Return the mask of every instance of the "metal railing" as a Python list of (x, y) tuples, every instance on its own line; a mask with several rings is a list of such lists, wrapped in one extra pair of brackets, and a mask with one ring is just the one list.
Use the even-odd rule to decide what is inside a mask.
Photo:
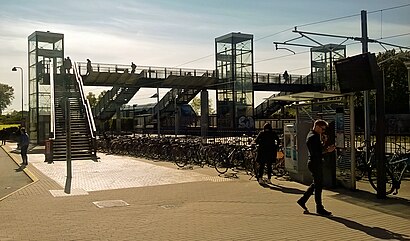
[[(216, 77), (214, 70), (194, 69), (171, 68), (165, 67), (139, 66), (137, 66), (133, 72), (131, 65), (113, 64), (95, 63), (90, 64), (92, 68), (92, 72), (120, 73), (131, 73), (142, 74), (142, 78), (146, 78), (165, 79), (171, 76), (211, 77)], [(77, 68), (80, 75), (87, 75), (87, 63), (83, 62), (78, 62), (78, 66)]]
[(96, 128), (94, 120), (89, 102), (85, 96), (83, 86), (81, 75), (78, 73), (77, 68), (77, 64), (78, 63), (74, 62), (74, 73), (78, 85), (81, 98), (85, 111), (88, 124), (91, 135), (93, 142), (95, 142), (96, 136), (95, 137), (96, 132)]
[(253, 79), (253, 83), (266, 84), (311, 84), (311, 80), (308, 75), (289, 75), (289, 77), (284, 79), (283, 75), (276, 73), (255, 73)]
[(50, 95), (51, 101), (50, 115), (51, 115), (50, 131), (51, 137), (48, 139), (55, 140), (56, 132), (55, 128), (56, 126), (55, 106), (55, 88), (54, 81), (53, 64), (51, 61), (50, 66), (50, 71), (51, 69), (50, 78), (50, 85), (51, 91)]

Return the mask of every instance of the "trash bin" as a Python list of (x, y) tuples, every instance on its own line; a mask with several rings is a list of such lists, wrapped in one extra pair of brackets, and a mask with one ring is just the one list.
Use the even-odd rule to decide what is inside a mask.
[(50, 163), (53, 162), (53, 141), (51, 140), (45, 140), (45, 161)]

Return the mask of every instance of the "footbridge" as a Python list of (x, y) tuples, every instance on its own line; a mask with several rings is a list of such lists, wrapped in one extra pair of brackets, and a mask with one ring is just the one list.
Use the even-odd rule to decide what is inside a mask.
[[(217, 89), (219, 85), (224, 84), (224, 81), (218, 78), (218, 73), (214, 70), (144, 66), (137, 66), (133, 68), (129, 65), (93, 63), (87, 68), (87, 63), (83, 62), (78, 62), (78, 70), (83, 80), (84, 86), (109, 86), (113, 88), (107, 92), (93, 110), (94, 117), (98, 119), (105, 120), (110, 119), (121, 105), (128, 103), (139, 90), (141, 88), (172, 88), (153, 109), (153, 118), (159, 110), (162, 115), (172, 114), (174, 111), (163, 111), (172, 109), (177, 105), (189, 103), (202, 89)], [(282, 93), (295, 93), (305, 91), (321, 91), (324, 85), (314, 82), (310, 75), (306, 76), (302, 75), (291, 75), (285, 79), (281, 74), (273, 73), (255, 73), (253, 77), (253, 91), (277, 91)], [(268, 99), (256, 108), (255, 114), (259, 118), (267, 117), (279, 109), (284, 103), (279, 103)]]

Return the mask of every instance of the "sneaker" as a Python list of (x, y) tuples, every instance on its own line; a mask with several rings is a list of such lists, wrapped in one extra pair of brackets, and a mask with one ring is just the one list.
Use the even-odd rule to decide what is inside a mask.
[(326, 210), (323, 208), (322, 209), (318, 209), (316, 212), (317, 214), (325, 216), (330, 216), (332, 213), (331, 212)]
[(271, 179), (267, 179), (266, 182), (268, 184), (272, 184)]
[(264, 182), (262, 178), (258, 178), (260, 179), (257, 179), (258, 183), (260, 184), (264, 184)]
[(308, 211), (308, 209), (305, 204), (306, 203), (301, 200), (303, 199), (299, 199), (297, 202), (298, 205), (303, 209), (305, 210), (303, 211)]

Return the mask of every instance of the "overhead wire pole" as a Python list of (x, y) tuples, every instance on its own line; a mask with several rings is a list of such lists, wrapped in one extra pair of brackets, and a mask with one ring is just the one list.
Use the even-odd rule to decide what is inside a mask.
[[(369, 91), (367, 90), (368, 91), (364, 91), (364, 119), (365, 129), (364, 127), (365, 133), (365, 141), (366, 149), (365, 156), (367, 161), (369, 159), (370, 151), (370, 118), (369, 97)], [(362, 38), (361, 36), (362, 49), (362, 53), (367, 53), (368, 51), (368, 42), (367, 21), (367, 13), (364, 9), (361, 12), (361, 30)]]

